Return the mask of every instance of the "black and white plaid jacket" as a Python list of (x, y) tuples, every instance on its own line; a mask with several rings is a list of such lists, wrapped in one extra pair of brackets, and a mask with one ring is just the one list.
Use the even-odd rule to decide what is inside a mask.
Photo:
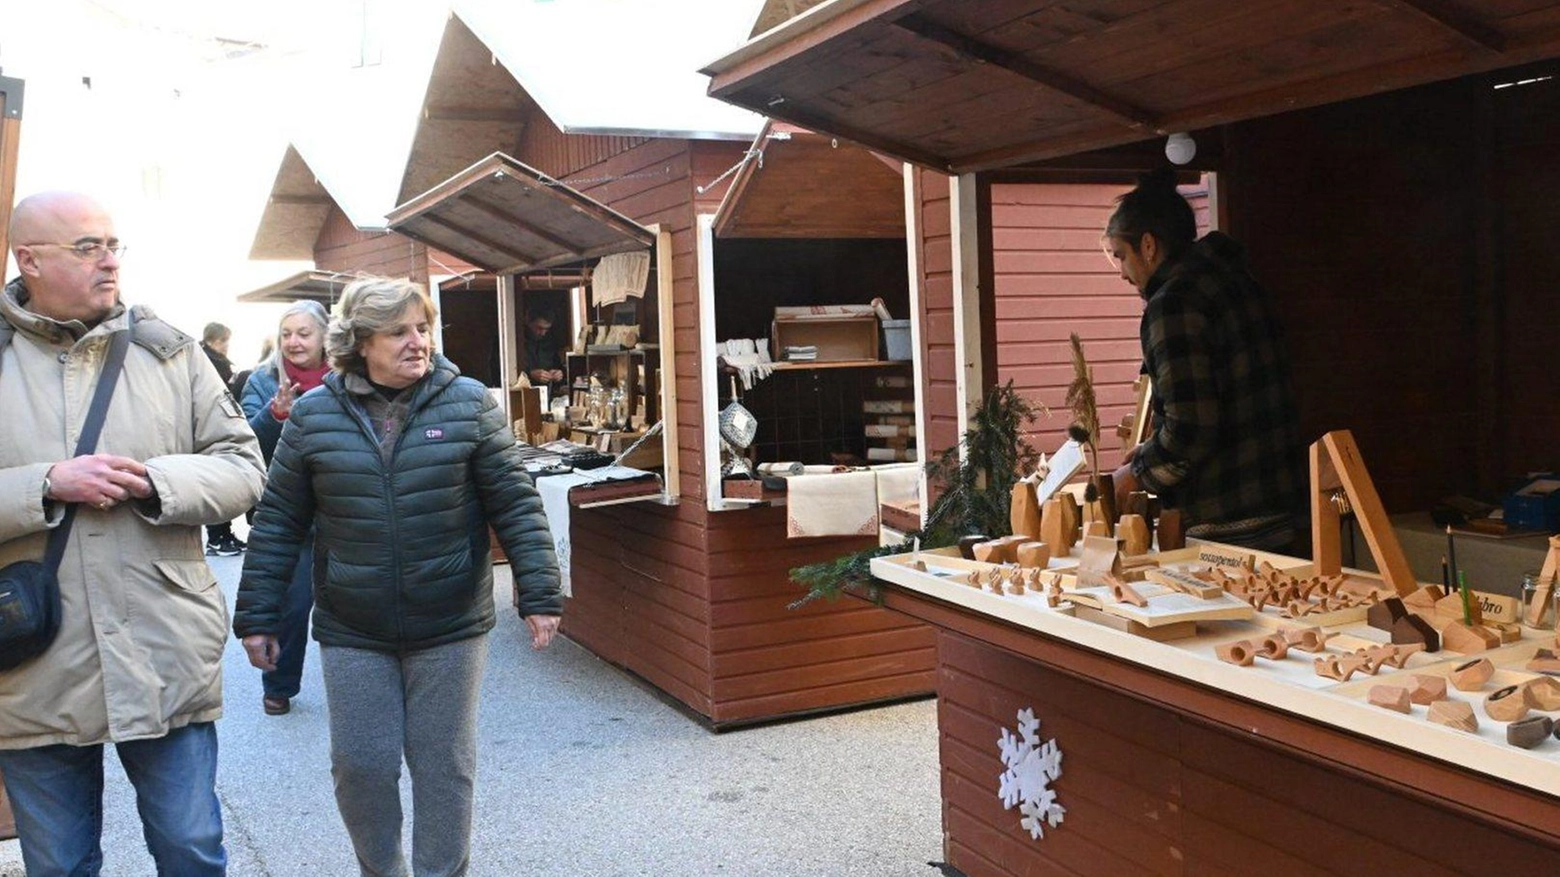
[(1147, 284), (1140, 331), (1145, 371), (1153, 380), (1154, 431), (1139, 449), (1132, 466), (1134, 475), (1169, 507), (1182, 509), (1190, 535), (1264, 548), (1282, 548), (1292, 536), (1291, 515), (1301, 507), (1302, 458), (1294, 400), (1280, 334), (1266, 295), (1245, 267), (1243, 247), (1224, 234), (1211, 231), (1175, 260), (1161, 266)]

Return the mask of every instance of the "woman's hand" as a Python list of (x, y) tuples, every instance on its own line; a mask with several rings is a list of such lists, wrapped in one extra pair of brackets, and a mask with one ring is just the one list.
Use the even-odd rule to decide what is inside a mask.
[(270, 403), (270, 409), (274, 418), (280, 421), (287, 419), (298, 394), (299, 386), (291, 382), (279, 384), (278, 388)]
[(280, 646), (276, 636), (268, 634), (257, 634), (245, 637), (241, 641), (251, 665), (264, 671), (274, 671), (280, 654)]
[(530, 630), (532, 639), (532, 649), (541, 650), (547, 647), (551, 642), (560, 622), (559, 616), (545, 615), (524, 616), (524, 621)]

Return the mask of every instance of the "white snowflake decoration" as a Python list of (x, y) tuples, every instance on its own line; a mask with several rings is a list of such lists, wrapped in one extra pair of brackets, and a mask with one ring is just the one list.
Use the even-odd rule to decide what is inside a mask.
[(1054, 739), (1039, 744), (1038, 730), (1040, 723), (1030, 707), (1017, 712), (1018, 726), (1017, 736), (1004, 727), (998, 743), (1002, 760), (1007, 769), (1000, 775), (998, 797), (1003, 801), (1004, 809), (1011, 809), (1016, 805), (1022, 815), (1020, 825), (1036, 840), (1043, 839), (1045, 826), (1055, 829), (1062, 821), (1066, 810), (1057, 800), (1057, 793), (1049, 785), (1061, 775), (1062, 754)]

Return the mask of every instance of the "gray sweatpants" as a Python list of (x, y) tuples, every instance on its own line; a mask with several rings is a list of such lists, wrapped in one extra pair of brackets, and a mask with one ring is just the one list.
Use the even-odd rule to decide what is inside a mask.
[(478, 693), (487, 655), (487, 635), (404, 654), (331, 646), (321, 647), (321, 663), (329, 711), (332, 771), (338, 808), (354, 847), (362, 877), (406, 877), (408, 871), (401, 844), (402, 816), (399, 782), (403, 754), (411, 776), (413, 809), (412, 862), (416, 877), (458, 877), (467, 873), (469, 862), (476, 766), (476, 736)]

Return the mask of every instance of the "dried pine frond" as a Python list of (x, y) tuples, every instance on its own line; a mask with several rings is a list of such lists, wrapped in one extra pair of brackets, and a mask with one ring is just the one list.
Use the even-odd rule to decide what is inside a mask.
[(1098, 441), (1100, 429), (1096, 397), (1092, 379), (1092, 373), (1084, 354), (1081, 339), (1077, 333), (1071, 333), (1070, 338), (1074, 377), (1066, 392), (1065, 402), (1072, 411), (1076, 426), (1086, 433), (1092, 475), (1097, 478)]

